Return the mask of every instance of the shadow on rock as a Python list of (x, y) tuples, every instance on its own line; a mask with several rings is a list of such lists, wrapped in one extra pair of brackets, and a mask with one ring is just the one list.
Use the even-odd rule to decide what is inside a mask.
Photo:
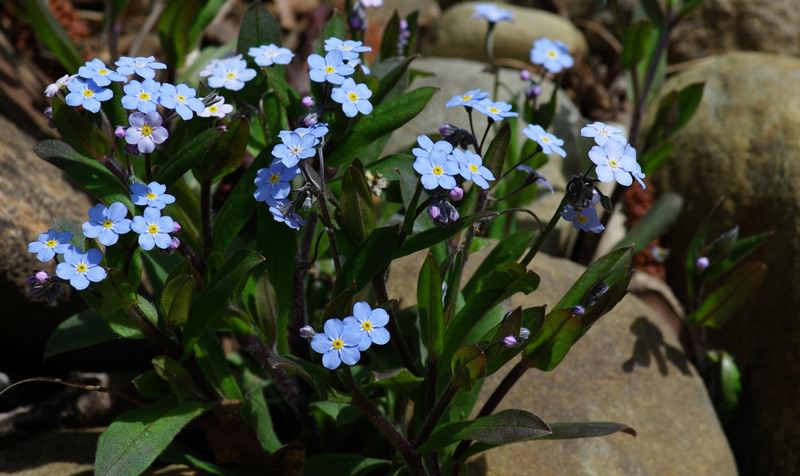
[(689, 363), (682, 350), (665, 342), (661, 330), (644, 317), (638, 317), (630, 326), (631, 332), (636, 335), (636, 339), (631, 357), (623, 363), (622, 368), (627, 373), (633, 372), (636, 366), (649, 367), (651, 363), (651, 359), (655, 361), (661, 376), (667, 376), (669, 372), (668, 362), (671, 362), (683, 375), (691, 375)]

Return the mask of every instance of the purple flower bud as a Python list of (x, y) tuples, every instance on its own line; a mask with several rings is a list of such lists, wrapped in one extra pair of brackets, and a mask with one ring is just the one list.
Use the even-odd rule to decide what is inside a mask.
[(438, 206), (434, 205), (430, 205), (428, 208), (428, 213), (433, 220), (438, 222), (439, 220), (442, 216), (441, 210)]
[(172, 237), (172, 239), (171, 243), (169, 247), (170, 250), (176, 250), (180, 247), (181, 243), (180, 239), (176, 237)]
[(531, 100), (532, 100), (538, 97), (541, 93), (542, 87), (538, 84), (532, 84), (526, 88), (525, 93), (526, 97)]
[(516, 338), (514, 336), (508, 335), (503, 338), (503, 345), (508, 348), (510, 348), (516, 346), (518, 342)]
[(457, 186), (450, 190), (449, 195), (450, 199), (454, 201), (454, 202), (458, 202), (462, 200), (464, 195), (464, 190), (460, 187)]
[(38, 269), (34, 274), (28, 276), (26, 279), (30, 296), (35, 300), (45, 301), (52, 303), (63, 293), (63, 281), (51, 279), (47, 272)]
[(42, 270), (38, 270), (33, 276), (34, 280), (39, 284), (43, 284), (49, 280), (49, 276), (47, 272)]
[(449, 123), (445, 123), (440, 126), (438, 130), (441, 135), (446, 138), (456, 132), (459, 129), (457, 127)]
[(53, 116), (53, 112), (52, 107), (49, 106), (43, 110), (43, 114), (47, 119), (52, 120)]
[(178, 221), (174, 220), (173, 221), (174, 225), (172, 233), (178, 233), (182, 228), (182, 227)]
[(521, 328), (520, 329), (519, 336), (522, 341), (526, 340), (530, 337), (531, 333), (529, 329), (524, 327), (523, 327)]
[(708, 257), (702, 256), (696, 260), (696, 266), (698, 270), (703, 271), (707, 269), (710, 265), (710, 261)]
[(586, 313), (586, 309), (582, 306), (581, 305), (577, 305), (570, 308), (570, 312), (575, 316), (582, 316)]
[(306, 127), (311, 127), (318, 123), (318, 115), (315, 113), (310, 113), (303, 118), (303, 125)]
[(216, 127), (223, 132), (225, 132), (228, 130), (228, 126), (225, 124), (220, 124)]
[(313, 338), (316, 333), (312, 327), (307, 325), (305, 325), (299, 329), (299, 334), (301, 338), (309, 340)]
[(310, 109), (310, 108), (314, 107), (315, 103), (314, 98), (310, 96), (306, 96), (302, 98), (302, 102), (303, 106)]
[(450, 206), (449, 215), (449, 222), (454, 222), (458, 220), (460, 216), (457, 209), (454, 207)]
[(519, 76), (522, 81), (530, 81), (531, 79), (531, 74), (529, 70), (525, 69), (521, 70), (520, 71)]
[(116, 126), (114, 133), (115, 137), (120, 139), (125, 138), (126, 133), (126, 129), (122, 126)]

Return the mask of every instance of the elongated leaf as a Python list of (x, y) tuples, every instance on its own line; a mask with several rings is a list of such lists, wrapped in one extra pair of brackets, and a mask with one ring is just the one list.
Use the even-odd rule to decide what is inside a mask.
[(658, 0), (641, 0), (639, 4), (645, 13), (648, 18), (656, 28), (661, 28), (664, 21), (664, 16), (660, 6)]
[(79, 112), (74, 108), (66, 105), (60, 96), (56, 96), (51, 99), (53, 118), (52, 119), (63, 139), (81, 155), (97, 160), (104, 160), (110, 148), (109, 131), (104, 131), (101, 127), (97, 127), (92, 121), (93, 115)]
[(729, 274), (725, 282), (707, 296), (697, 310), (688, 317), (689, 323), (693, 325), (701, 324), (711, 327), (721, 327), (734, 315), (739, 312), (755, 292), (761, 287), (766, 276), (767, 267), (763, 262), (755, 261), (741, 266)]
[(146, 398), (155, 400), (165, 398), (169, 396), (169, 388), (165, 381), (161, 378), (155, 370), (150, 370), (141, 374), (132, 380), (132, 383), (138, 392)]
[(493, 212), (484, 212), (482, 213), (477, 213), (461, 218), (456, 221), (444, 226), (431, 228), (422, 232), (412, 235), (405, 240), (400, 248), (395, 254), (394, 258), (396, 259), (430, 247), (446, 240), (465, 228), (479, 221), (496, 214)]
[(122, 184), (107, 168), (97, 161), (78, 154), (70, 145), (58, 140), (46, 140), (34, 145), (34, 151), (39, 157), (63, 170), (67, 176), (96, 198), (106, 203), (118, 201), (124, 204), (131, 212), (135, 210), (128, 191)]
[(702, 252), (713, 224), (713, 217), (725, 199), (721, 196), (703, 220), (693, 236), (688, 247), (685, 265), (686, 273), (686, 291), (688, 302), (694, 302), (700, 278), (696, 263)]
[(162, 355), (153, 358), (152, 362), (155, 372), (165, 381), (179, 401), (186, 401), (204, 398), (202, 392), (198, 389), (189, 373), (181, 363), (170, 357)]
[(360, 476), (373, 473), (377, 468), (393, 464), (388, 460), (369, 458), (358, 454), (338, 453), (323, 453), (306, 458), (304, 462), (303, 469), (305, 476), (315, 476), (323, 474), (329, 474), (334, 467), (335, 473), (342, 476)]
[(237, 382), (236, 378), (228, 364), (223, 350), (220, 343), (213, 332), (206, 332), (200, 339), (195, 346), (194, 352), (199, 366), (208, 381), (216, 391), (219, 396), (229, 400), (243, 400), (243, 394)]
[(714, 282), (724, 274), (729, 272), (758, 250), (764, 243), (766, 239), (772, 235), (772, 232), (766, 232), (737, 240), (728, 253), (719, 263), (712, 261), (711, 266), (704, 277), (707, 282)]
[(158, 31), (162, 46), (169, 64), (176, 69), (181, 68), (189, 51), (194, 47), (190, 33), (196, 21), (201, 7), (201, 2), (197, 0), (184, 0), (179, 2), (168, 2), (159, 20)]
[(341, 274), (336, 283), (336, 290), (340, 292), (355, 283), (355, 290), (360, 290), (376, 276), (383, 272), (391, 262), (392, 257), (400, 242), (399, 231), (399, 225), (376, 228), (358, 250), (355, 255), (344, 263)]
[(195, 285), (191, 275), (183, 274), (174, 277), (167, 282), (161, 297), (161, 305), (167, 323), (171, 326), (177, 328), (183, 326), (188, 319), (192, 296)]
[(242, 163), (249, 139), (250, 129), (249, 123), (246, 117), (242, 116), (235, 119), (230, 123), (227, 129), (215, 144), (212, 150), (201, 159), (197, 165), (193, 167), (195, 177), (202, 182), (215, 183), (239, 167)]
[(377, 90), (370, 100), (375, 104), (380, 104), (385, 99), (399, 94), (398, 87), (403, 88), (406, 84), (405, 77), (406, 79), (408, 69), (412, 61), (419, 56), (411, 56), (406, 58), (396, 58), (387, 61), (396, 61), (397, 65), (382, 77), (380, 78)]
[(421, 112), (438, 89), (431, 87), (422, 87), (377, 105), (369, 116), (360, 119), (349, 134), (347, 134), (337, 146), (328, 161), (330, 166), (343, 166), (348, 164), (370, 145), (376, 141), (390, 134), (405, 124)]
[(360, 245), (374, 229), (376, 220), (376, 214), (372, 199), (372, 195), (360, 163), (356, 162), (348, 168), (344, 175), (342, 183), (341, 208), (341, 223), (342, 229), (354, 245)]
[(653, 28), (652, 24), (645, 20), (641, 19), (630, 24), (623, 35), (623, 51), (620, 59), (622, 66), (628, 69), (633, 68), (645, 59), (647, 40), (651, 36)]
[(246, 366), (242, 372), (242, 388), (244, 391), (244, 400), (242, 408), (242, 417), (247, 424), (252, 427), (256, 434), (263, 449), (271, 453), (277, 451), (282, 445), (282, 444), (275, 433), (268, 405), (264, 396), (263, 388), (267, 383), (251, 371)]
[(521, 410), (505, 410), (495, 414), (469, 421), (448, 423), (437, 428), (419, 450), (424, 452), (444, 448), (456, 442), (463, 440), (473, 440), (479, 443), (491, 445), (492, 447), (545, 437), (552, 433), (551, 427), (539, 417), (529, 412)]
[(249, 48), (267, 44), (281, 45), (281, 40), (280, 27), (274, 17), (269, 12), (261, 1), (256, 1), (251, 3), (244, 15), (240, 28), (237, 45), (237, 52), (247, 58)]
[(509, 122), (504, 122), (502, 126), (491, 142), (483, 158), (485, 166), (491, 170), (495, 177), (499, 177), (503, 172), (503, 167), (509, 148), (511, 140), (511, 127)]
[(145, 471), (150, 465), (188, 423), (213, 406), (209, 403), (194, 401), (176, 402), (168, 400), (144, 407), (121, 414), (116, 419), (99, 438), (95, 462), (95, 474), (102, 476), (112, 475), (117, 476), (135, 476)]
[(154, 180), (169, 187), (193, 167), (200, 163), (211, 151), (222, 135), (222, 131), (217, 128), (213, 128), (204, 131), (192, 139), (177, 151), (174, 156), (168, 159), (162, 167), (158, 169), (154, 176)]
[(482, 346), (473, 344), (464, 346), (455, 351), (452, 358), (451, 367), (451, 373), (453, 381), (459, 388), (469, 391), (477, 381), (483, 378), (486, 374), (487, 358)]
[(385, 60), (392, 57), (398, 56), (398, 49), (400, 29), (400, 18), (397, 10), (395, 10), (384, 29), (379, 51), (381, 60)]
[(518, 309), (508, 314), (496, 328), (494, 332), (489, 334), (487, 339), (491, 342), (500, 342), (507, 336), (513, 336), (518, 339), (519, 345), (512, 347), (494, 345), (486, 350), (487, 358), (487, 375), (493, 374), (525, 349), (525, 342), (520, 336), (520, 329), (525, 328), (533, 336), (539, 333), (545, 321), (545, 306), (523, 309)]
[(417, 288), (417, 311), (419, 318), (420, 331), (423, 343), (432, 357), (438, 357), (442, 350), (443, 344), (444, 321), (442, 295), (442, 278), (438, 264), (433, 256), (429, 253), (420, 271)]
[(526, 229), (511, 234), (497, 243), (497, 244), (481, 263), (478, 268), (473, 274), (463, 289), (463, 294), (469, 296), (474, 294), (479, 280), (483, 276), (485, 276), (498, 266), (507, 262), (516, 262), (523, 254), (532, 242), (534, 234), (534, 230)]
[(413, 399), (417, 391), (424, 380), (422, 377), (418, 377), (413, 374), (406, 368), (402, 368), (385, 372), (371, 371), (371, 385), (382, 388), (386, 388), (400, 392)]
[(340, 426), (354, 422), (363, 416), (363, 413), (355, 406), (349, 403), (337, 401), (318, 401), (311, 404), (312, 407), (318, 409), (323, 413), (331, 418), (336, 424), (336, 426)]
[(26, 0), (25, 5), (29, 21), (36, 37), (58, 60), (66, 71), (75, 73), (83, 62), (82, 56), (75, 45), (66, 33), (61, 25), (52, 14), (45, 0)]
[(658, 144), (651, 148), (648, 148), (640, 160), (641, 168), (648, 174), (652, 174), (666, 160), (671, 156), (677, 147), (674, 143), (665, 141)]
[(683, 206), (683, 200), (681, 196), (675, 193), (668, 192), (661, 195), (654, 205), (647, 213), (614, 247), (615, 248), (623, 247), (628, 245), (633, 246), (634, 252), (638, 252), (644, 249), (655, 239), (663, 235), (672, 224), (676, 221), (679, 216)]
[(685, 126), (691, 120), (700, 104), (703, 96), (704, 88), (704, 83), (693, 83), (682, 89), (678, 94), (677, 102), (678, 108), (678, 115), (677, 120), (672, 130), (673, 134)]
[(74, 350), (90, 347), (95, 345), (120, 339), (121, 336), (113, 332), (101, 315), (90, 309), (76, 314), (59, 324), (50, 336), (45, 346), (44, 358), (47, 359), (53, 356)]

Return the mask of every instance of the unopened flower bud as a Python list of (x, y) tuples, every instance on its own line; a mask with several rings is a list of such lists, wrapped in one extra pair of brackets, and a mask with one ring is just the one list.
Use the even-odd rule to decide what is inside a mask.
[(708, 257), (702, 256), (696, 260), (696, 266), (698, 270), (703, 271), (707, 269), (710, 265), (710, 261)]
[(168, 248), (168, 251), (172, 252), (178, 250), (181, 244), (181, 243), (180, 239), (176, 237), (172, 237), (172, 240)]
[(318, 120), (318, 115), (315, 113), (310, 113), (303, 118), (303, 123), (305, 127), (311, 127), (317, 124)]
[(311, 195), (307, 195), (304, 200), (303, 202), (302, 209), (306, 211), (312, 208), (313, 204), (313, 199)]
[(578, 316), (583, 316), (586, 312), (586, 308), (580, 305), (577, 305), (570, 308), (570, 311), (573, 315)]
[(314, 98), (310, 96), (304, 96), (301, 101), (303, 106), (310, 109), (310, 108), (314, 107), (315, 103)]
[(228, 130), (228, 126), (225, 124), (219, 124), (217, 127), (220, 131), (225, 132)]
[(524, 327), (523, 326), (520, 330), (519, 335), (520, 339), (524, 341), (530, 338), (531, 333), (529, 329)]
[(430, 205), (427, 210), (429, 215), (433, 220), (438, 222), (439, 220), (442, 216), (441, 210), (438, 206), (434, 205)]
[(53, 116), (53, 112), (52, 107), (49, 106), (43, 110), (43, 114), (48, 120), (52, 120)]
[(520, 71), (519, 76), (522, 81), (530, 81), (531, 79), (531, 74), (529, 70), (525, 69), (521, 70)]
[(542, 89), (540, 85), (538, 84), (532, 84), (526, 88), (525, 93), (526, 97), (531, 100), (532, 100), (538, 97), (541, 93)]
[(449, 217), (449, 222), (454, 222), (458, 220), (460, 216), (458, 211), (455, 207), (451, 206), (449, 208), (449, 214), (448, 219)]
[(124, 127), (122, 126), (116, 126), (114, 133), (115, 137), (121, 139), (125, 137), (126, 131)]
[(305, 325), (299, 329), (299, 334), (301, 338), (306, 339), (312, 339), (315, 335), (316, 333), (312, 327), (308, 325)]
[(508, 348), (510, 348), (516, 346), (518, 342), (516, 338), (514, 336), (508, 335), (503, 338), (503, 345)]
[(464, 190), (460, 187), (457, 186), (450, 190), (449, 195), (450, 199), (454, 201), (454, 202), (458, 202), (462, 200), (464, 195)]
[(173, 233), (178, 233), (182, 228), (182, 227), (178, 221), (174, 220), (173, 219), (174, 226), (172, 232)]
[(37, 283), (42, 284), (48, 281), (49, 280), (49, 276), (47, 272), (42, 270), (38, 270), (33, 276), (33, 277)]
[(457, 127), (449, 123), (445, 123), (440, 126), (438, 130), (441, 135), (445, 138), (446, 138), (456, 132), (459, 129)]

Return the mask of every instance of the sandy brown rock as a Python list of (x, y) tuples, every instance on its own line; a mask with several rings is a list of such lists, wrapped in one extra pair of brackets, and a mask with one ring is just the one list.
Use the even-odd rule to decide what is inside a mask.
[[(718, 198), (724, 196), (725, 200), (717, 218), (720, 231), (739, 224), (744, 235), (771, 230), (776, 232), (759, 255), (769, 266), (766, 282), (755, 298), (724, 329), (719, 343), (734, 354), (744, 372), (744, 419), (741, 423), (743, 439), (740, 443), (746, 467), (753, 474), (793, 474), (800, 466), (800, 407), (797, 403), (800, 392), (800, 322), (796, 316), (800, 303), (800, 191), (797, 186), (800, 176), (800, 94), (795, 86), (800, 80), (800, 59), (760, 53), (730, 53), (704, 60), (666, 83), (667, 91), (700, 81), (706, 81), (704, 98), (694, 118), (676, 137), (679, 152), (665, 162), (655, 179), (660, 190), (678, 192), (684, 196), (685, 207), (680, 227), (673, 227), (668, 245), (674, 250), (674, 266), (681, 262), (692, 235)], [(676, 268), (670, 275), (680, 277), (683, 273)]]
[[(615, 421), (627, 423), (640, 432), (637, 439), (624, 435), (578, 440), (528, 442), (496, 449), (485, 454), (488, 474), (497, 476), (535, 474), (542, 476), (583, 475), (735, 475), (736, 469), (733, 457), (702, 382), (688, 362), (674, 334), (637, 299), (628, 296), (580, 341), (557, 369), (550, 373), (531, 370), (513, 388), (500, 408), (519, 408), (534, 412), (548, 421)], [(567, 260), (540, 255), (532, 262), (532, 268), (543, 277), (540, 289), (530, 296), (516, 296), (512, 301), (514, 305), (530, 306), (555, 303), (581, 273), (583, 268)], [(390, 297), (400, 297), (402, 305), (414, 304), (414, 284), (422, 257), (418, 254), (395, 262), (390, 273)], [(487, 379), (480, 399), (485, 399), (506, 370)], [(477, 267), (484, 252), (470, 258), (467, 275)]]

